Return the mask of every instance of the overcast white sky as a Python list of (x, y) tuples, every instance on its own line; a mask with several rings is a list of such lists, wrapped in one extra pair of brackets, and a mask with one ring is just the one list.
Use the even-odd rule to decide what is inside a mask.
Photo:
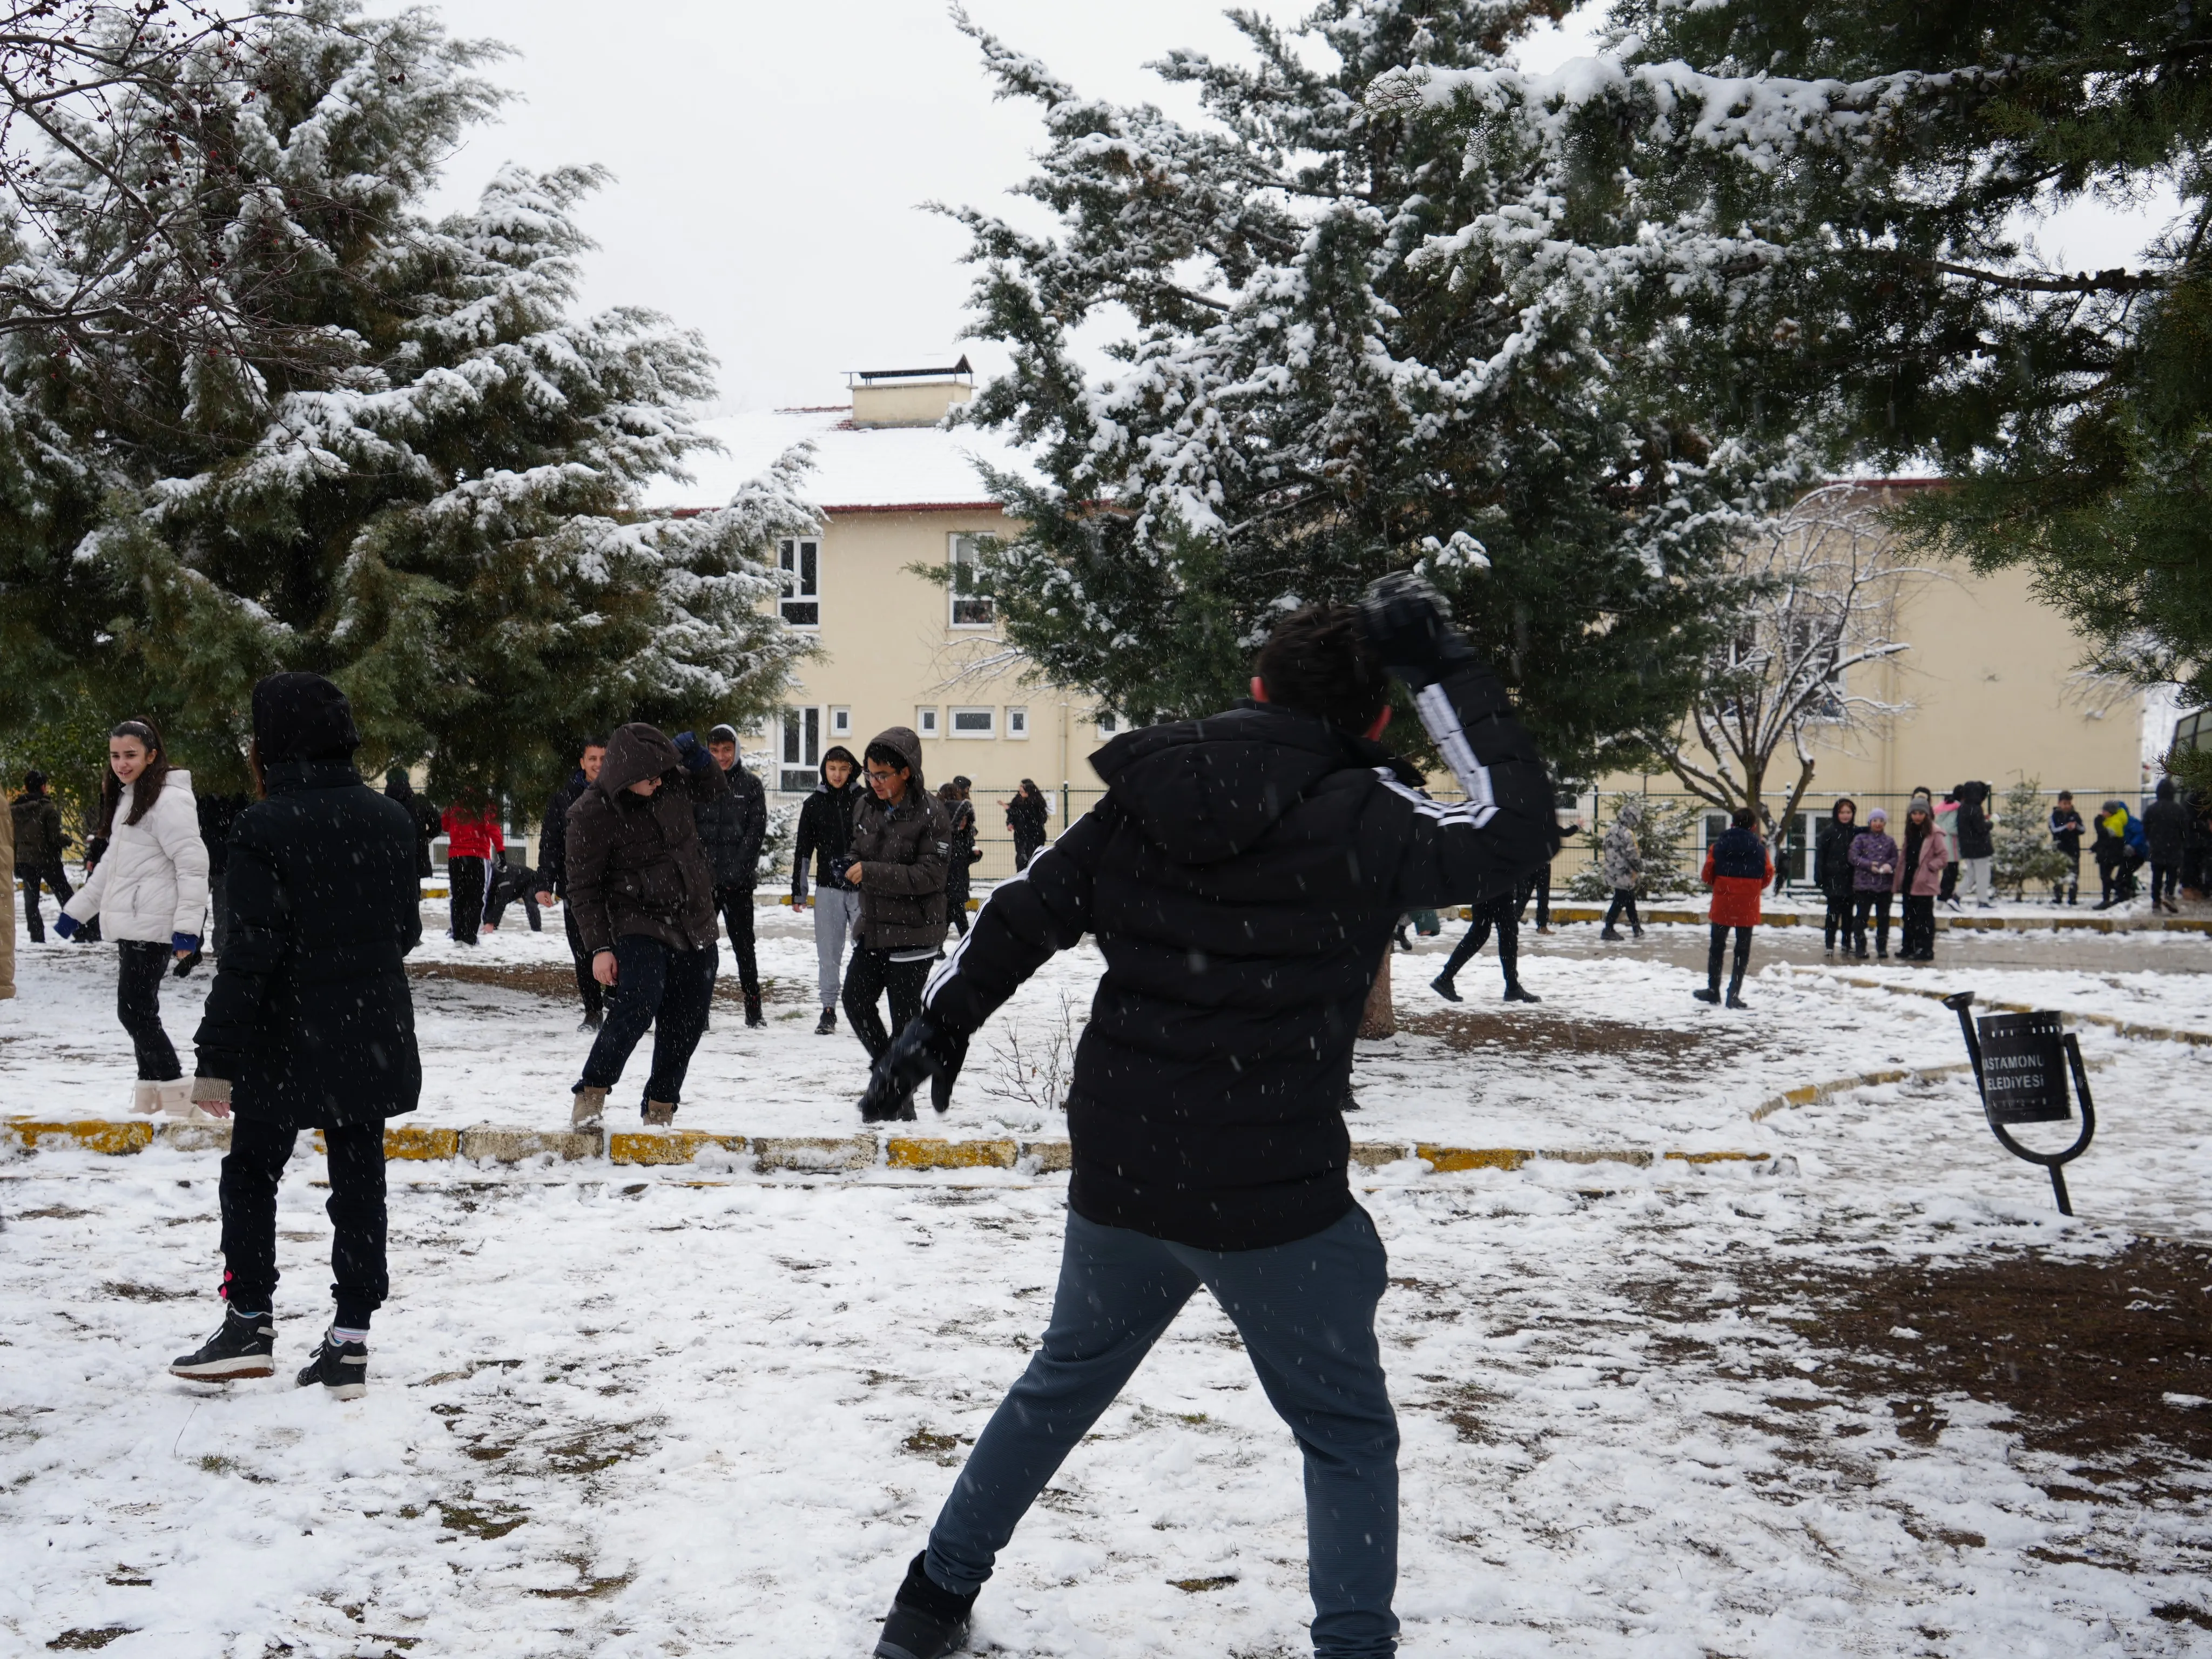
[[(586, 304), (642, 303), (702, 331), (720, 360), (723, 407), (732, 411), (842, 400), (843, 370), (946, 363), (964, 349), (987, 374), (1000, 362), (989, 348), (958, 342), (970, 276), (959, 227), (919, 207), (930, 199), (1006, 209), (1006, 188), (1025, 176), (1041, 132), (1031, 106), (992, 101), (975, 49), (938, 0), (846, 0), (833, 7), (757, 0), (643, 0), (614, 9), (596, 0), (444, 0), (440, 9), (455, 35), (502, 40), (518, 51), (490, 74), (523, 96), (451, 160), (438, 206), (464, 205), (500, 164), (606, 163), (617, 177), (583, 216), (603, 248), (588, 266)], [(1211, 0), (968, 0), (972, 16), (1087, 93), (1191, 112), (1195, 103), (1141, 68), (1171, 46), (1232, 53), (1238, 40)], [(2139, 234), (2093, 207), (2043, 239), (2106, 264), (2126, 258)], [(1523, 51), (1534, 68), (1587, 49), (1585, 30), (1571, 25)], [(1309, 9), (1309, 0), (1243, 0), (1260, 13), (1286, 21)]]

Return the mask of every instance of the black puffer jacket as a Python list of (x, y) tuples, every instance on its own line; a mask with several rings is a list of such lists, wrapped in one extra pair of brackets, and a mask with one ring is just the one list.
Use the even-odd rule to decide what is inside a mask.
[(927, 788), (921, 769), (919, 738), (908, 727), (892, 727), (878, 734), (869, 746), (885, 745), (902, 756), (911, 771), (904, 794), (895, 806), (881, 801), (870, 789), (856, 811), (850, 853), (861, 869), (857, 941), (866, 948), (896, 951), (934, 949), (942, 945), (947, 928), (946, 864), (952, 829), (945, 806)]
[(1991, 792), (1987, 782), (1970, 781), (1957, 785), (1951, 794), (1958, 805), (1955, 817), (1955, 856), (1960, 860), (1988, 858), (1994, 854), (1992, 823), (1987, 808)]
[(422, 937), (414, 822), (405, 807), (370, 790), (349, 761), (326, 758), (265, 765), (266, 798), (240, 814), (229, 835), (225, 897), (231, 914), (229, 935), (196, 1036), (198, 1075), (231, 1081), (233, 1111), (244, 1117), (325, 1128), (377, 1121), (413, 1110), (422, 1082), (404, 958)]
[[(841, 744), (827, 750), (820, 764), (820, 781), (802, 805), (795, 832), (792, 893), (794, 904), (807, 896), (810, 860), (819, 886), (834, 890), (849, 890), (849, 886), (838, 872), (850, 851), (854, 815), (860, 802), (868, 793), (859, 760)], [(850, 769), (845, 787), (833, 790), (826, 771), (830, 762), (841, 760)]]
[[(599, 775), (568, 811), (565, 854), (566, 882), (580, 936), (586, 952), (612, 949), (617, 938), (641, 934), (679, 951), (708, 948), (718, 940), (713, 879), (698, 835), (693, 804), (726, 793), (728, 784), (705, 750), (693, 744), (685, 753), (650, 724), (635, 723), (620, 726), (611, 738)], [(631, 793), (629, 785), (659, 776), (663, 786), (649, 798)]]
[(751, 890), (757, 885), (759, 857), (767, 827), (765, 793), (761, 781), (738, 763), (724, 772), (728, 792), (696, 804), (697, 829), (718, 888)]
[[(1558, 848), (1552, 787), (1510, 716), (1480, 720), (1464, 732), (1496, 803), (1445, 807), (1413, 789), (1382, 749), (1299, 714), (1249, 703), (1212, 718), (1127, 732), (1091, 757), (1109, 794), (1036, 860), (1023, 878), (999, 884), (925, 993), (930, 1016), (957, 1037), (968, 1035), (1051, 954), (1094, 933), (1106, 965), (1079, 1047), (1067, 1110), (1074, 1164), (1069, 1203), (1084, 1217), (1207, 1249), (1249, 1249), (1290, 1242), (1326, 1228), (1351, 1207), (1344, 1120), (1355, 1030), (1395, 922), (1404, 911), (1507, 896)], [(1442, 683), (1453, 711), (1502, 707), (1494, 678), (1472, 669)]]
[(2179, 866), (2191, 828), (2191, 817), (2187, 808), (2178, 800), (2174, 779), (2162, 778), (2156, 787), (2154, 801), (2142, 813), (2144, 836), (2151, 860), (2161, 866)]
[(567, 858), (567, 813), (590, 785), (580, 767), (573, 769), (568, 779), (550, 794), (545, 811), (538, 854), (543, 889), (565, 900), (568, 895)]
[(1858, 823), (1844, 823), (1838, 815), (1839, 808), (1832, 808), (1831, 817), (1820, 824), (1814, 842), (1814, 884), (1828, 899), (1846, 902), (1853, 897), (1856, 871), (1848, 858), (1850, 845), (1863, 830)]

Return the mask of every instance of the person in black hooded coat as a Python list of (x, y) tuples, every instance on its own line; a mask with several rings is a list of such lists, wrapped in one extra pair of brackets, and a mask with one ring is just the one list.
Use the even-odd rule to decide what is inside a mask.
[(1851, 948), (1856, 871), (1848, 858), (1850, 845), (1863, 831), (1856, 821), (1856, 802), (1848, 798), (1838, 798), (1832, 808), (1831, 818), (1820, 826), (1814, 843), (1814, 880), (1826, 901), (1824, 924), (1824, 951), (1833, 952), (1840, 929), (1847, 950)]
[(221, 1179), (226, 1321), (202, 1349), (172, 1364), (176, 1375), (222, 1381), (273, 1370), (276, 1199), (283, 1172), (301, 1130), (320, 1129), (327, 1149), (336, 1318), (299, 1383), (322, 1382), (344, 1398), (365, 1387), (369, 1319), (386, 1296), (384, 1123), (416, 1109), (422, 1080), (404, 958), (422, 938), (415, 821), (404, 805), (370, 790), (351, 763), (360, 742), (346, 699), (328, 680), (295, 672), (264, 678), (253, 690), (254, 765), (264, 797), (237, 817), (229, 838), (230, 947), (221, 958), (196, 1036), (195, 1103), (234, 1121)]
[[(981, 1024), (1054, 954), (1094, 933), (1106, 965), (1076, 1055), (1066, 1110), (1073, 1162), (1059, 1290), (1041, 1348), (982, 1433), (896, 1596), (878, 1651), (936, 1656), (952, 1651), (981, 1585), (1025, 1510), (1200, 1284), (1237, 1326), (1247, 1353), (1304, 1450), (1316, 1651), (1381, 1655), (1395, 1646), (1398, 1438), (1373, 1326), (1388, 1268), (1382, 1242), (1350, 1189), (1346, 1122), (1354, 1036), (1398, 917), (1408, 909), (1510, 896), (1559, 847), (1553, 787), (1499, 685), (1449, 626), (1426, 585), (1396, 577), (1376, 587), (1364, 609), (1309, 605), (1279, 621), (1259, 658), (1254, 701), (1217, 715), (1125, 733), (1091, 757), (1107, 797), (991, 896), (924, 991), (924, 1009), (875, 1066), (863, 1116), (901, 1115), (924, 1077), (944, 1083)], [(1390, 712), (1386, 669), (1400, 678), (1468, 797), (1462, 805), (1430, 800), (1377, 742)]]

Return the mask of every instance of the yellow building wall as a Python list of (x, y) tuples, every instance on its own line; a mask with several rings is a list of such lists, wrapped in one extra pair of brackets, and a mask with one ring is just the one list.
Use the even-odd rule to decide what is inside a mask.
[[(922, 742), (924, 775), (933, 788), (958, 774), (971, 777), (977, 799), (1009, 793), (1026, 776), (1056, 798), (1064, 781), (1080, 793), (1102, 787), (1085, 758), (1098, 745), (1092, 706), (1086, 697), (1024, 681), (1021, 664), (955, 679), (961, 668), (997, 648), (995, 629), (952, 627), (947, 590), (912, 569), (948, 562), (950, 537), (957, 533), (1006, 535), (1010, 524), (994, 509), (831, 513), (821, 539), (821, 625), (812, 632), (821, 655), (800, 666), (792, 703), (851, 710), (851, 735), (832, 736), (825, 717), (823, 747), (842, 742), (856, 755), (875, 733), (894, 725), (916, 728), (921, 708), (937, 709), (940, 735)], [(992, 708), (998, 734), (988, 739), (950, 737), (955, 708)], [(1008, 708), (1027, 708), (1030, 735), (1024, 740), (1006, 735)], [(780, 757), (780, 730), (768, 738)], [(773, 789), (780, 759), (767, 780)]]
[[(2069, 787), (2079, 796), (2135, 795), (2141, 787), (2141, 696), (2099, 697), (2076, 680), (2084, 644), (2061, 615), (2033, 597), (2027, 574), (2013, 569), (1983, 577), (1960, 565), (1939, 567), (1938, 576), (1917, 580), (1903, 597), (1894, 636), (1911, 647), (1886, 663), (1854, 669), (1848, 687), (1889, 702), (1911, 703), (1911, 711), (1840, 742), (1815, 743), (1815, 772), (1805, 805), (1823, 806), (1838, 794), (1903, 795), (1923, 785), (1940, 793), (1962, 780), (1984, 779), (1999, 791), (2027, 777), (2050, 791)], [(1785, 747), (1770, 771), (1765, 791), (1771, 808), (1779, 811), (1798, 776), (1795, 757)], [(1638, 788), (1644, 781), (1632, 775), (1603, 781), (1606, 790)], [(1676, 780), (1654, 775), (1649, 785), (1656, 793), (1679, 790)]]

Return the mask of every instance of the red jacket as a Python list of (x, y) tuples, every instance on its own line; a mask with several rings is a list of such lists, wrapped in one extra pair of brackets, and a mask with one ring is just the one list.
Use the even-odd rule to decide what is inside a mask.
[(449, 839), (448, 857), (487, 859), (504, 848), (503, 835), (495, 809), (486, 807), (478, 813), (471, 813), (458, 806), (448, 806), (442, 814), (442, 826)]
[(1758, 856), (1764, 867), (1762, 875), (1735, 874), (1716, 875), (1716, 853), (1722, 850), (1719, 842), (1708, 848), (1700, 879), (1713, 890), (1709, 919), (1713, 926), (1755, 927), (1762, 921), (1761, 902), (1764, 890), (1773, 878), (1771, 853), (1756, 842), (1748, 832), (1730, 831), (1759, 848)]

